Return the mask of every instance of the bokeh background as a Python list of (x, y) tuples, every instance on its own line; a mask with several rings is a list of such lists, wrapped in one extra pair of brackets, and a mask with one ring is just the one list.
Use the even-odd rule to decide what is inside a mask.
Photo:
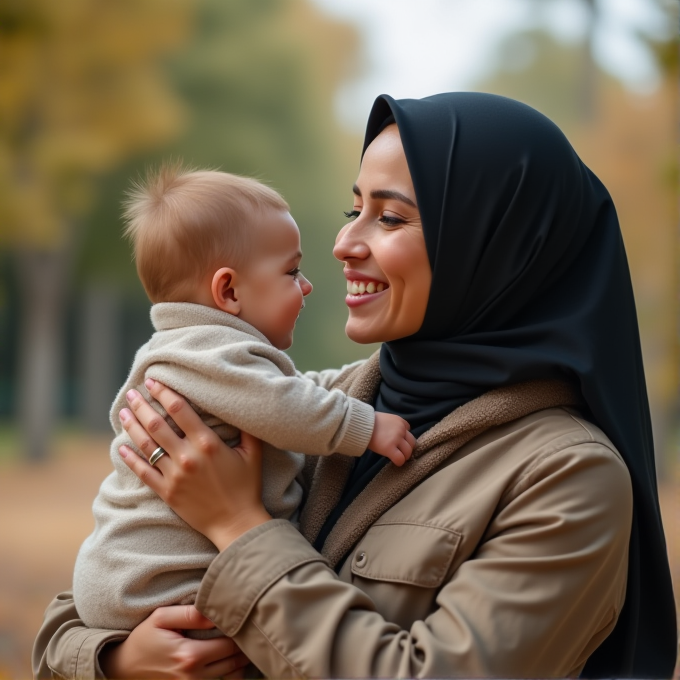
[(300, 320), (291, 354), (301, 370), (334, 366), (368, 355), (375, 348), (352, 345), (344, 335), (344, 278), (330, 251), (357, 172), (363, 127), (373, 99), (383, 91), (397, 97), (418, 97), (449, 90), (491, 91), (520, 99), (547, 114), (561, 126), (581, 156), (610, 189), (618, 210), (632, 270), (653, 419), (661, 497), (674, 574), (680, 592), (680, 472), (678, 465), (678, 96), (677, 2), (670, 0), (139, 0), (0, 0), (0, 679), (29, 677), (29, 651), (45, 607), (55, 592), (69, 587), (75, 552), (92, 527), (90, 505), (101, 479), (108, 473), (109, 407), (136, 350), (150, 335), (149, 304), (138, 282), (127, 244), (121, 240), (120, 202), (129, 181), (167, 157), (262, 178), (284, 194), (301, 229), (304, 252), (303, 270), (316, 287)]

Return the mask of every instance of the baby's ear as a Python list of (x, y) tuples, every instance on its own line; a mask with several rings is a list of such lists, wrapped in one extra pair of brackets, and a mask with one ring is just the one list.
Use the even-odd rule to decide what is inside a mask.
[(236, 298), (235, 287), (238, 276), (237, 272), (231, 268), (223, 267), (216, 271), (212, 278), (211, 290), (214, 303), (220, 309), (237, 317), (241, 310), (240, 301)]

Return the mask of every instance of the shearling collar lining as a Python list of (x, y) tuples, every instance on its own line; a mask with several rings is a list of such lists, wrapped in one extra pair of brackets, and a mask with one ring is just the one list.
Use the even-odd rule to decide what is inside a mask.
[[(465, 444), (484, 431), (547, 408), (579, 405), (582, 400), (576, 390), (566, 382), (550, 380), (538, 380), (499, 388), (488, 392), (456, 409), (419, 438), (411, 460), (401, 468), (391, 465), (385, 466), (357, 497), (338, 520), (323, 546), (322, 553), (333, 567), (353, 547), (376, 520)], [(353, 464), (353, 459), (339, 454), (318, 459), (308, 496), (301, 518), (301, 532), (313, 544), (326, 519), (339, 500)], [(350, 396), (369, 403), (373, 401), (380, 383), (379, 352), (376, 352), (367, 362), (348, 377), (345, 384), (337, 385)]]

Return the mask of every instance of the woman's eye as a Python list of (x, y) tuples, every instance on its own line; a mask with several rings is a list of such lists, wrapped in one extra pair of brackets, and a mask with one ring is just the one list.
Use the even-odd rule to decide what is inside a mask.
[(344, 215), (349, 219), (355, 219), (360, 216), (361, 212), (357, 210), (354, 210), (350, 211), (344, 211)]
[(292, 276), (296, 280), (301, 271), (299, 267), (297, 267), (287, 273)]
[(379, 221), (386, 226), (390, 227), (399, 225), (404, 223), (405, 221), (404, 219), (396, 217), (385, 215), (384, 214), (380, 216)]

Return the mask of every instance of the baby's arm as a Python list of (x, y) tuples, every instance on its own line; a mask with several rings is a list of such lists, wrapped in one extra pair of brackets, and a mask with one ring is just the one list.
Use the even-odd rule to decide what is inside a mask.
[(410, 427), (407, 421), (396, 415), (376, 412), (373, 433), (368, 446), (373, 451), (388, 458), (397, 466), (403, 465), (411, 456), (416, 441), (414, 436), (410, 433)]
[(352, 363), (344, 365), (340, 368), (334, 369), (326, 369), (319, 371), (296, 372), (298, 376), (312, 381), (317, 385), (325, 389), (330, 390), (334, 388), (338, 383), (342, 383), (349, 375), (366, 362), (366, 358)]
[(328, 390), (296, 372), (294, 366), (287, 355), (261, 342), (233, 342), (223, 347), (193, 352), (177, 353), (149, 366), (146, 375), (171, 387), (204, 411), (279, 448), (314, 455), (328, 455), (335, 452), (359, 457), (366, 449), (373, 433), (374, 412), (371, 406), (336, 389)]

